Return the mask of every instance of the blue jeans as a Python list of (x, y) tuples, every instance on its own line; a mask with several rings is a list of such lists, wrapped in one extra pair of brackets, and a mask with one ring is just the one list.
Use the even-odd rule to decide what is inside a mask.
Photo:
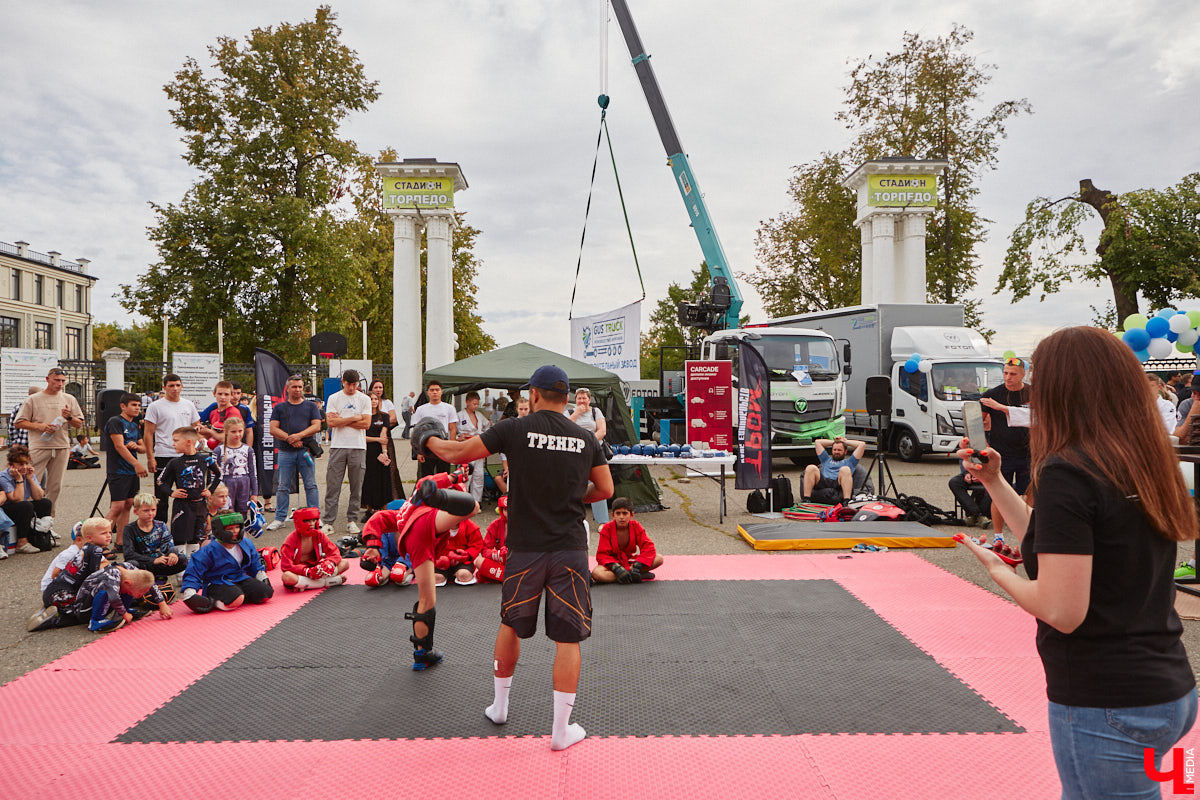
[(610, 521), (607, 502), (605, 499), (591, 504), (593, 518), (597, 525), (602, 525)]
[(1193, 689), (1176, 701), (1145, 707), (1113, 708), (1076, 707), (1049, 702), (1049, 718), (1052, 749), (1062, 785), (1062, 799), (1067, 800), (1117, 797), (1126, 798), (1161, 798), (1160, 784), (1146, 774), (1143, 764), (1143, 748), (1155, 748), (1155, 765), (1161, 768), (1161, 759), (1182, 736), (1191, 729), (1197, 715), (1197, 692)]
[(290, 486), (298, 469), (305, 492), (306, 507), (319, 507), (319, 499), (314, 464), (307, 450), (302, 449), (294, 451), (278, 451), (275, 494), (276, 499), (275, 521), (285, 522), (288, 516), (290, 503)]

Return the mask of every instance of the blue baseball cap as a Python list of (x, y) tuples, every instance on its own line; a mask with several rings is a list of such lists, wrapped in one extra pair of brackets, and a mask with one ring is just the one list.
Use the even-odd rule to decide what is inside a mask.
[(566, 394), (570, 392), (569, 380), (566, 371), (554, 365), (544, 365), (535, 370), (529, 381), (519, 388), (523, 389), (534, 388)]

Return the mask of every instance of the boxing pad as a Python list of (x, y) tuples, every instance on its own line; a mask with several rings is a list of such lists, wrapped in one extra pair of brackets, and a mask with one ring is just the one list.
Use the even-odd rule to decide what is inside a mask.
[(264, 548), (259, 548), (259, 553), (264, 565), (265, 570), (270, 571), (278, 567), (280, 564), (281, 557), (277, 548), (273, 547), (266, 547)]
[(415, 455), (433, 455), (426, 449), (426, 444), (430, 438), (439, 438), (445, 440), (449, 438), (445, 427), (441, 420), (430, 418), (425, 418), (412, 427), (411, 436), (411, 442), (412, 450)]
[(481, 582), (503, 582), (505, 565), (501, 562), (494, 559), (485, 557), (475, 572), (476, 579)]
[(392, 566), (389, 579), (397, 583), (402, 583), (405, 574), (407, 570), (406, 565), (402, 562), (398, 562)]
[(382, 568), (377, 568), (370, 573), (365, 580), (365, 584), (369, 587), (373, 588), (377, 588), (389, 582), (389, 574)]
[(414, 491), (410, 502), (429, 506), (439, 510), (443, 510), (455, 516), (469, 516), (473, 514), (476, 508), (476, 501), (470, 493), (451, 489), (438, 488), (434, 481), (426, 481), (419, 484)]

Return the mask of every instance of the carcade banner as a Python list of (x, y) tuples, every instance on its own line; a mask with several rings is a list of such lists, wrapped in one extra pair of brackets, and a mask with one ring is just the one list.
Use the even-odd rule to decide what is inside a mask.
[(453, 208), (454, 177), (384, 177), (383, 182), (383, 209), (422, 209)]
[(937, 175), (899, 175), (868, 175), (868, 207), (937, 207)]
[(571, 357), (613, 373), (625, 381), (640, 380), (640, 313), (641, 301), (611, 311), (586, 317), (574, 317), (571, 321)]

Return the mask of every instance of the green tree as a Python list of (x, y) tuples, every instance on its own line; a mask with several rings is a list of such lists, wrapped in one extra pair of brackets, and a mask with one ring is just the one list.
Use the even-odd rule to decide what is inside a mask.
[[(901, 51), (858, 60), (850, 69), (844, 108), (837, 116), (855, 137), (845, 151), (823, 154), (819, 160), (799, 167), (792, 185), (793, 209), (759, 227), (759, 253), (763, 261), (754, 279), (771, 289), (810, 302), (856, 302), (860, 295), (861, 269), (850, 259), (858, 257), (853, 219), (845, 214), (846, 195), (835, 191), (836, 180), (864, 161), (890, 157), (947, 160), (949, 165), (940, 180), (939, 204), (930, 221), (927, 243), (927, 297), (930, 302), (967, 304), (969, 324), (977, 324), (977, 300), (970, 299), (978, 267), (977, 247), (985, 238), (984, 222), (974, 204), (982, 171), (996, 167), (998, 147), (1011, 117), (1031, 111), (1027, 100), (1007, 100), (981, 111), (979, 107), (995, 66), (980, 63), (966, 51), (975, 35), (969, 30), (956, 24), (948, 35), (927, 39), (916, 33), (904, 33)], [(773, 283), (766, 281), (762, 272), (783, 272)], [(818, 237), (810, 242), (789, 241), (800, 234)], [(811, 297), (813, 284), (823, 286), (819, 296)], [(810, 310), (808, 308), (776, 309), (772, 313)]]
[[(132, 361), (160, 361), (162, 357), (162, 327), (160, 322), (155, 322), (123, 326), (117, 322), (101, 322), (93, 324), (92, 335), (93, 349), (92, 358), (98, 360), (103, 352), (114, 347), (127, 350)], [(190, 352), (196, 349), (187, 335), (180, 327), (173, 325), (168, 320), (168, 349), (170, 353), (178, 351)]]
[(339, 126), (351, 113), (365, 110), (378, 96), (375, 82), (367, 80), (356, 53), (342, 43), (334, 12), (321, 5), (312, 21), (254, 29), (243, 43), (225, 36), (209, 49), (215, 72), (210, 78), (191, 57), (164, 88), (173, 105), (172, 122), (184, 132), (185, 160), (202, 174), (178, 204), (152, 205), (158, 221), (148, 230), (160, 256), (133, 286), (122, 286), (122, 305), (154, 319), (166, 313), (179, 323), (200, 348), (215, 349), (215, 318), (227, 319), (226, 351), (234, 359), (248, 359), (255, 345), (266, 345), (287, 359), (306, 356), (310, 321), (315, 318), (321, 328), (335, 321), (357, 320), (365, 305), (360, 262), (352, 257), (347, 221), (352, 205), (346, 199), (363, 158), (352, 141), (339, 137)]
[(762, 298), (764, 310), (773, 317), (857, 304), (860, 300), (861, 250), (855, 226), (856, 199), (851, 191), (840, 185), (845, 168), (836, 154), (824, 153), (819, 160), (796, 167), (788, 186), (794, 207), (760, 224), (755, 238), (758, 261), (752, 272), (743, 276)]
[[(1037, 291), (1043, 300), (1077, 279), (1097, 283), (1107, 280), (1112, 288), (1113, 302), (1100, 311), (1093, 306), (1093, 323), (1112, 328), (1139, 309), (1139, 295), (1147, 301), (1151, 310), (1168, 306), (1178, 299), (1200, 296), (1200, 173), (1192, 173), (1165, 190), (1141, 189), (1119, 195), (1095, 187), (1091, 180), (1081, 180), (1078, 193), (1055, 200), (1036, 198), (1027, 205), (1025, 217), (1010, 236), (1010, 242), (996, 292), (1009, 288), (1017, 301)], [(1097, 217), (1101, 223), (1098, 247), (1090, 254), (1084, 235)]]

